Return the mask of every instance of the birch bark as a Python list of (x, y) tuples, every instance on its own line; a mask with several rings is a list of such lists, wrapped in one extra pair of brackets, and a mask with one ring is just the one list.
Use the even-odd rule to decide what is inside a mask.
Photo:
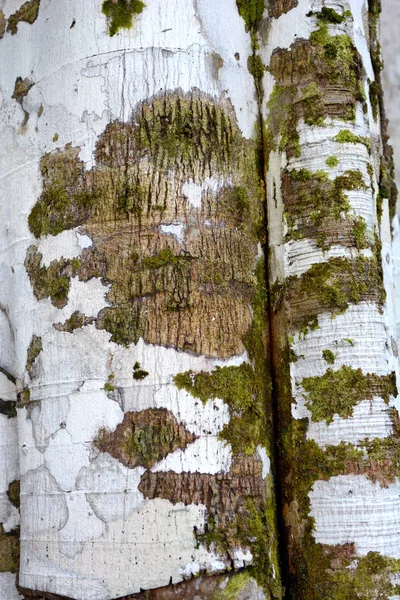
[[(262, 255), (262, 186), (258, 164), (258, 106), (253, 77), (246, 68), (252, 40), (233, 0), (212, 3), (207, 0), (134, 3), (133, 27), (118, 29), (117, 11), (124, 3), (103, 3), (94, 3), (41, 1), (35, 22), (17, 21), (17, 31), (8, 31), (13, 12), (26, 10), (15, 1), (2, 5), (7, 28), (0, 43), (5, 68), (2, 73), (2, 262), (8, 289), (2, 291), (12, 328), (13, 369), (19, 384), (18, 428), (21, 484), (21, 546), (19, 584), (22, 591), (87, 600), (116, 598), (188, 580), (179, 594), (207, 598), (239, 586), (256, 598), (280, 596), (268, 428), (269, 381), (266, 364), (266, 308)], [(236, 571), (252, 564), (254, 570), (235, 579), (198, 577)]]
[(387, 172), (392, 170), (390, 153), (381, 134), (382, 111), (379, 115), (380, 65), (377, 20), (380, 6), (375, 2), (299, 2), (296, 8), (278, 19), (261, 54), (270, 71), (264, 75), (264, 88), (269, 99), (264, 118), (269, 125), (269, 166), (267, 172), (270, 288), (278, 428), (276, 435), (280, 445), (280, 491), (288, 570), (286, 583), (289, 598), (398, 598), (400, 557), (399, 533), (398, 410), (397, 389), (398, 365), (394, 310), (389, 213), (394, 213), (395, 195), (391, 185), (387, 186)]
[[(399, 520), (397, 366), (390, 255), (390, 159), (382, 142), (379, 102), (379, 57), (376, 35), (377, 3), (276, 0), (267, 7), (261, 0), (132, 1), (130, 15), (125, 2), (4, 1), (0, 15), (2, 166), (2, 290), (2, 427), (6, 439), (2, 480), (0, 556), (5, 557), (0, 589), (5, 598), (34, 597), (104, 600), (136, 594), (138, 598), (281, 598), (279, 552), (288, 598), (397, 598), (400, 567)], [(18, 471), (21, 479), (21, 548), (18, 593), (13, 583), (16, 562), (9, 562), (11, 533), (19, 523), (15, 494)], [(18, 396), (18, 432), (12, 409)], [(278, 554), (277, 518), (282, 538)]]

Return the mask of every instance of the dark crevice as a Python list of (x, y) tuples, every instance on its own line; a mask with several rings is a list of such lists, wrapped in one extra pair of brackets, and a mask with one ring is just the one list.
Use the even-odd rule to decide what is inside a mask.
[[(268, 354), (266, 358), (269, 369), (271, 382), (271, 404), (267, 408), (267, 412), (270, 416), (269, 423), (271, 430), (270, 458), (276, 504), (276, 526), (280, 576), (284, 596), (288, 586), (287, 565), (289, 564), (288, 547), (285, 533), (286, 529), (283, 516), (284, 494), (282, 483), (281, 463), (282, 459), (279, 448), (279, 433), (281, 426), (279, 408), (278, 372), (280, 359), (275, 332), (274, 312), (271, 271), (269, 263), (270, 251), (268, 232), (268, 212), (267, 179), (269, 153), (266, 135), (266, 124), (264, 120), (262, 108), (264, 99), (263, 78), (263, 72), (265, 68), (257, 52), (257, 46), (254, 42), (260, 22), (258, 22), (251, 31), (253, 42), (253, 53), (248, 67), (254, 78), (257, 99), (260, 152), (259, 153), (259, 176), (263, 183), (263, 215), (265, 239), (263, 244), (265, 278), (267, 294), (267, 319), (269, 343), (267, 350)], [(260, 66), (253, 73), (250, 67), (253, 63)]]

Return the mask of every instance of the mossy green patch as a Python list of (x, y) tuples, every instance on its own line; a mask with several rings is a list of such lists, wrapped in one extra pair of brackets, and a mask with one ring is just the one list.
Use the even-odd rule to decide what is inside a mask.
[(62, 259), (52, 261), (48, 267), (41, 265), (42, 255), (37, 251), (37, 247), (33, 245), (28, 248), (25, 263), (25, 267), (27, 272), (36, 298), (39, 300), (49, 297), (53, 305), (59, 308), (63, 308), (67, 303), (71, 277), (77, 274), (80, 264), (76, 259), (68, 260)]
[(238, 11), (240, 15), (245, 22), (246, 27), (246, 31), (254, 31), (262, 17), (265, 7), (265, 0), (236, 0)]
[(310, 409), (313, 421), (317, 422), (324, 420), (328, 423), (332, 422), (334, 415), (338, 415), (344, 418), (352, 417), (354, 407), (363, 400), (372, 400), (374, 396), (381, 396), (388, 404), (390, 395), (397, 396), (397, 391), (394, 374), (383, 376), (372, 374), (363, 374), (362, 369), (354, 369), (345, 365), (335, 371), (329, 367), (323, 376), (303, 378), (301, 384), (306, 393), (306, 406)]
[[(325, 117), (330, 115), (348, 120), (354, 120), (356, 101), (365, 102), (361, 85), (362, 75), (362, 60), (350, 37), (344, 34), (335, 36), (330, 35), (327, 21), (319, 19), (319, 29), (311, 34), (310, 40), (298, 40), (287, 50), (278, 49), (273, 52), (269, 69), (276, 80), (276, 84), (267, 104), (269, 111), (268, 122), (270, 142), (270, 149), (275, 149), (278, 145), (281, 150), (285, 149), (289, 156), (299, 156), (300, 150), (297, 129), (298, 120), (302, 117), (308, 125), (324, 125)], [(334, 106), (325, 100), (325, 90), (330, 98), (331, 90), (337, 90), (338, 100)]]
[[(371, 443), (367, 440), (361, 441), (358, 447), (342, 442), (337, 446), (329, 446), (325, 449), (318, 446), (314, 440), (307, 439), (307, 419), (293, 421), (285, 430), (282, 438), (286, 459), (291, 465), (291, 487), (286, 487), (286, 509), (290, 514), (290, 521), (297, 538), (291, 550), (291, 563), (293, 568), (288, 581), (288, 599), (295, 600), (299, 598), (311, 598), (315, 600), (325, 600), (329, 598), (344, 600), (374, 600), (378, 598), (386, 600), (396, 592), (396, 586), (391, 583), (391, 577), (400, 570), (400, 562), (380, 555), (376, 552), (370, 552), (364, 557), (357, 557), (354, 544), (331, 546), (316, 543), (313, 534), (315, 523), (313, 518), (309, 516), (310, 508), (309, 493), (316, 481), (329, 479), (342, 474), (359, 474), (364, 473), (373, 481), (379, 480), (380, 484), (386, 486), (394, 480), (393, 464), (398, 460), (393, 453), (393, 437), (389, 443), (384, 440), (376, 439)], [(374, 444), (381, 449), (375, 454), (373, 448)]]
[(339, 158), (338, 160), (337, 156), (329, 156), (325, 161), (328, 167), (332, 168), (336, 167), (339, 163)]
[(352, 143), (354, 144), (359, 143), (365, 145), (369, 150), (370, 146), (370, 141), (368, 138), (355, 134), (347, 129), (343, 129), (334, 137), (334, 141), (341, 143)]
[(133, 378), (136, 380), (142, 380), (148, 376), (149, 374), (148, 372), (141, 368), (141, 366), (139, 362), (135, 362), (133, 369)]
[(215, 595), (214, 600), (237, 600), (239, 592), (241, 592), (248, 584), (251, 578), (249, 572), (246, 570), (232, 576), (229, 580), (226, 586), (223, 590), (219, 592)]
[(106, 392), (112, 392), (116, 389), (115, 388), (114, 382), (115, 376), (112, 372), (108, 377), (108, 379), (103, 388)]
[(20, 482), (19, 480), (15, 480), (10, 483), (8, 488), (7, 493), (8, 498), (13, 505), (18, 509), (20, 508)]
[(29, 374), (32, 375), (33, 366), (36, 360), (43, 348), (42, 341), (41, 337), (34, 334), (32, 337), (30, 344), (27, 351), (27, 357), (26, 368)]
[(16, 34), (18, 30), (18, 24), (21, 22), (26, 22), (30, 24), (34, 23), (38, 16), (40, 3), (40, 0), (29, 0), (23, 4), (15, 13), (11, 14), (8, 20), (7, 31), (11, 32), (12, 35)]
[(196, 439), (195, 435), (187, 431), (183, 424), (178, 424), (171, 412), (163, 408), (161, 409), (148, 409), (143, 411), (126, 413), (123, 420), (114, 431), (101, 430), (95, 445), (102, 451), (108, 453), (130, 468), (140, 466), (150, 469), (154, 464), (179, 448), (184, 449)]
[(372, 81), (369, 86), (369, 97), (371, 105), (374, 120), (377, 121), (379, 111), (380, 103), (380, 97), (381, 91), (379, 85), (376, 81)]
[(258, 54), (254, 54), (249, 56), (247, 63), (247, 66), (250, 73), (257, 82), (261, 81), (266, 68), (261, 58)]
[(110, 21), (109, 30), (109, 35), (114, 36), (120, 28), (131, 28), (133, 16), (142, 12), (145, 6), (144, 2), (140, 0), (104, 0), (102, 7), (102, 11)]
[(323, 359), (329, 364), (334, 364), (334, 363), (336, 359), (337, 355), (332, 351), (328, 349), (326, 349), (322, 351), (322, 353)]
[(343, 14), (343, 15), (339, 14), (338, 12), (331, 8), (326, 7), (322, 7), (321, 11), (315, 12), (310, 11), (307, 15), (308, 17), (315, 16), (321, 21), (323, 22), (335, 24), (340, 24), (346, 20), (347, 15)]
[(220, 437), (232, 445), (232, 450), (235, 455), (243, 452), (250, 455), (254, 453), (257, 445), (265, 443), (265, 433), (263, 429), (265, 422), (263, 406), (264, 398), (259, 396), (260, 390), (258, 388), (253, 365), (243, 362), (239, 367), (217, 367), (210, 373), (205, 372), (195, 373), (190, 371), (174, 376), (174, 382), (178, 389), (184, 389), (204, 403), (213, 398), (220, 398), (228, 404), (231, 410), (231, 421), (221, 432)]
[[(323, 171), (312, 173), (305, 169), (284, 171), (282, 175), (282, 191), (285, 213), (289, 229), (287, 236), (296, 239), (303, 236), (319, 239), (323, 234), (332, 236), (337, 228), (336, 224), (331, 234), (329, 227), (322, 226), (327, 219), (343, 220), (346, 216), (349, 220), (350, 202), (345, 192), (360, 189), (367, 189), (362, 174), (359, 170), (348, 170), (342, 175), (337, 176), (334, 180), (329, 179), (328, 174)], [(361, 238), (361, 229), (357, 229), (356, 233), (359, 233)], [(361, 222), (357, 220), (359, 227)]]
[(360, 250), (368, 247), (369, 243), (367, 234), (367, 230), (366, 223), (364, 218), (360, 216), (355, 218), (353, 223), (353, 229), (352, 231), (355, 242), (356, 247)]
[(340, 257), (331, 258), (327, 262), (315, 264), (300, 277), (292, 277), (287, 280), (286, 285), (287, 294), (293, 307), (292, 326), (300, 330), (304, 325), (308, 327), (310, 322), (315, 320), (316, 316), (322, 312), (329, 311), (333, 316), (344, 312), (352, 304), (358, 304), (363, 301), (372, 301), (382, 306), (386, 297), (381, 274), (381, 268), (376, 255), (369, 259), (361, 255), (354, 259), (348, 259)]

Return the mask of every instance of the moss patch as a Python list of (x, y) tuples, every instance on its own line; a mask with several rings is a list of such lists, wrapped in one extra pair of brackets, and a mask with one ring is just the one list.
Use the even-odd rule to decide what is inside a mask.
[(310, 409), (313, 422), (325, 420), (328, 424), (331, 423), (335, 414), (345, 418), (352, 416), (355, 405), (364, 400), (372, 400), (374, 396), (381, 396), (388, 404), (390, 395), (397, 396), (397, 391), (394, 373), (386, 376), (378, 376), (374, 374), (364, 375), (360, 369), (353, 369), (346, 365), (335, 371), (329, 368), (322, 377), (308, 377), (303, 379), (301, 384), (306, 393), (306, 406)]
[(21, 22), (26, 22), (30, 24), (33, 24), (37, 18), (39, 12), (40, 0), (31, 0), (26, 2), (14, 13), (10, 16), (8, 20), (7, 31), (11, 32), (12, 35), (16, 34), (18, 30), (18, 24)]
[(0, 573), (17, 573), (19, 566), (20, 540), (19, 542), (19, 530), (8, 534), (4, 532), (3, 524), (0, 524)]
[(314, 321), (318, 314), (329, 311), (333, 316), (342, 313), (352, 304), (358, 304), (363, 301), (375, 302), (382, 306), (385, 300), (385, 294), (381, 274), (380, 265), (376, 257), (368, 258), (359, 255), (356, 259), (332, 258), (326, 262), (312, 265), (312, 267), (300, 277), (290, 277), (286, 283), (286, 291), (291, 307), (290, 319), (292, 328), (298, 329)]
[(8, 498), (13, 505), (18, 509), (20, 508), (20, 482), (19, 480), (15, 480), (10, 483), (8, 488), (7, 493)]
[[(387, 599), (396, 592), (396, 587), (390, 583), (390, 576), (399, 571), (400, 563), (371, 551), (366, 557), (356, 558), (354, 544), (332, 546), (317, 544), (313, 538), (314, 520), (309, 516), (310, 506), (309, 493), (315, 481), (326, 480), (341, 474), (364, 474), (373, 481), (379, 481), (381, 485), (385, 486), (394, 481), (395, 469), (399, 467), (398, 443), (399, 438), (395, 435), (387, 440), (361, 441), (358, 448), (343, 442), (337, 446), (328, 446), (325, 450), (319, 447), (314, 440), (306, 439), (307, 420), (292, 421), (285, 431), (282, 439), (287, 457), (292, 468), (291, 479), (292, 487), (286, 486), (285, 518), (291, 523), (292, 531), (296, 539), (291, 551), (292, 570), (289, 576), (289, 599), (294, 600), (301, 598), (324, 600), (331, 597), (342, 600), (358, 599), (362, 600)], [(374, 444), (381, 449), (374, 454), (373, 448)], [(393, 447), (397, 438), (397, 451), (393, 453)]]
[(52, 326), (57, 330), (71, 333), (77, 329), (80, 329), (94, 322), (96, 320), (92, 317), (87, 317), (78, 311), (76, 311), (63, 323), (56, 323)]
[(309, 17), (312, 16), (316, 16), (319, 21), (327, 23), (338, 24), (343, 23), (346, 19), (347, 15), (343, 14), (343, 15), (339, 14), (338, 12), (331, 8), (326, 7), (322, 7), (321, 11), (317, 12), (310, 12), (306, 15)]
[(369, 150), (370, 146), (370, 141), (368, 138), (357, 135), (347, 129), (343, 129), (335, 136), (334, 140), (339, 143), (352, 143), (354, 144), (359, 143), (365, 145)]
[(103, 452), (107, 452), (131, 469), (140, 466), (150, 468), (157, 462), (175, 450), (185, 448), (196, 439), (195, 435), (187, 431), (182, 424), (178, 424), (172, 413), (165, 409), (149, 409), (139, 412), (130, 412), (126, 413), (122, 422), (114, 432), (101, 430), (95, 445)]
[(334, 364), (337, 355), (330, 350), (328, 349), (326, 349), (322, 351), (322, 353), (323, 359), (329, 364)]
[(268, 122), (272, 150), (279, 143), (280, 149), (285, 149), (289, 157), (299, 155), (297, 123), (302, 116), (307, 124), (322, 125), (326, 116), (348, 120), (354, 120), (356, 102), (365, 102), (360, 84), (362, 77), (362, 61), (350, 37), (346, 35), (330, 36), (326, 20), (319, 20), (318, 30), (312, 33), (309, 40), (298, 40), (287, 50), (277, 49), (273, 52), (269, 69), (277, 83), (268, 102), (269, 113)]
[(6, 29), (6, 21), (3, 10), (0, 9), (0, 39), (3, 37)]
[(134, 365), (133, 370), (133, 378), (136, 380), (142, 380), (148, 376), (149, 374), (148, 372), (142, 369), (140, 363), (136, 362)]
[(76, 259), (68, 260), (62, 259), (52, 261), (49, 267), (41, 266), (42, 255), (37, 251), (37, 247), (33, 245), (28, 248), (25, 263), (25, 267), (29, 277), (36, 298), (39, 300), (49, 297), (53, 305), (60, 309), (67, 305), (70, 285), (70, 279), (77, 273), (80, 263)]
[(114, 36), (120, 28), (131, 28), (133, 23), (132, 22), (133, 16), (142, 12), (145, 6), (144, 2), (140, 0), (104, 0), (102, 7), (102, 11), (110, 21), (109, 30), (109, 35)]
[(236, 0), (238, 11), (240, 15), (245, 22), (246, 26), (246, 31), (254, 31), (262, 17), (265, 7), (265, 0)]
[[(282, 193), (285, 210), (285, 214), (289, 229), (287, 237), (297, 239), (304, 237), (316, 239), (318, 244), (328, 248), (331, 243), (339, 244), (341, 236), (342, 244), (354, 245), (355, 233), (359, 234), (361, 240), (361, 230), (354, 231), (355, 223), (361, 223), (349, 215), (350, 207), (349, 200), (345, 192), (360, 189), (366, 189), (362, 173), (357, 170), (349, 170), (332, 180), (328, 176), (323, 170), (312, 173), (305, 169), (289, 171), (285, 170), (282, 175)], [(338, 221), (343, 222), (346, 217), (348, 221), (348, 225), (344, 227), (340, 237), (337, 233)]]
[(339, 158), (338, 160), (337, 156), (330, 156), (325, 161), (328, 167), (332, 168), (336, 167), (339, 163)]
[(32, 377), (32, 370), (35, 362), (40, 353), (43, 349), (42, 340), (40, 336), (33, 335), (29, 346), (27, 352), (27, 357), (26, 368), (30, 376)]

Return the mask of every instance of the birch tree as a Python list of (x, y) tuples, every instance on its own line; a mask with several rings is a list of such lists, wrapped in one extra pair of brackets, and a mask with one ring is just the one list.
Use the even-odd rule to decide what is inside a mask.
[(4, 0), (0, 14), (2, 160), (1, 165), (1, 413), (2, 451), (0, 555), (0, 597), (101, 600), (129, 597), (163, 599), (390, 599), (400, 598), (399, 421), (396, 406), (397, 353), (392, 279), (390, 221), (394, 206), (393, 166), (387, 141), (381, 91), (377, 1), (233, 0), (129, 0), (90, 1)]

